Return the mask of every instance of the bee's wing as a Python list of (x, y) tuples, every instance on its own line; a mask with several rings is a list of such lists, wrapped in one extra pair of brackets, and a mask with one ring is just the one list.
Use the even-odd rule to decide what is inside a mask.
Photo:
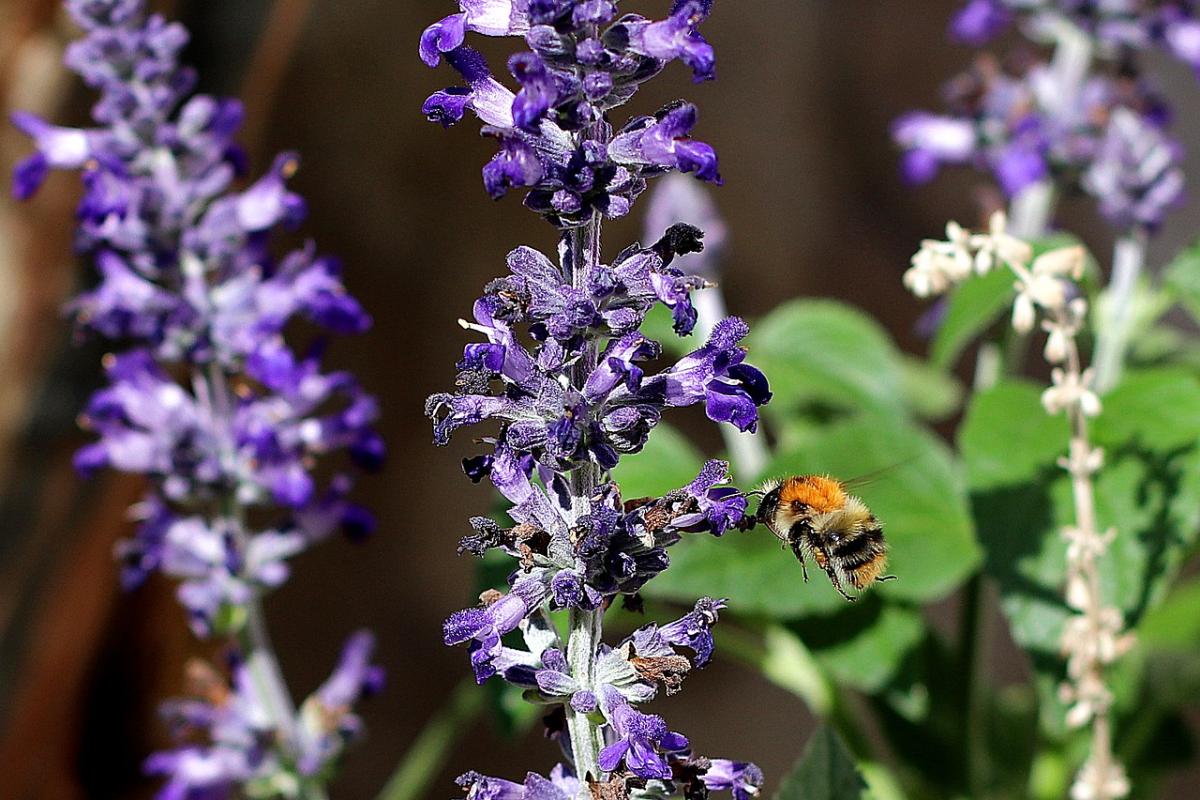
[(882, 477), (900, 468), (907, 466), (917, 460), (919, 456), (915, 455), (911, 455), (906, 458), (883, 467), (847, 480), (843, 481), (843, 485), (849, 489), (858, 488), (873, 483)]

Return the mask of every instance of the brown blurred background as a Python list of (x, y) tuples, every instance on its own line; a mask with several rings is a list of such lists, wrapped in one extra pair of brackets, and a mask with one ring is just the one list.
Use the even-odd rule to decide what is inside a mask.
[[(430, 92), (455, 81), (449, 70), (432, 73), (415, 56), (422, 27), (454, 10), (451, 0), (182, 0), (156, 5), (188, 24), (195, 36), (188, 58), (201, 69), (204, 91), (244, 94), (250, 115), (246, 139), (258, 169), (279, 149), (299, 149), (305, 160), (296, 185), (311, 203), (310, 233), (321, 249), (344, 257), (348, 283), (378, 320), (369, 336), (336, 344), (333, 361), (356, 371), (381, 398), (392, 459), (385, 474), (362, 481), (359, 495), (380, 516), (379, 534), (363, 547), (337, 540), (298, 560), (292, 582), (267, 601), (271, 626), (294, 693), (303, 696), (324, 679), (346, 634), (363, 625), (376, 630), (390, 688), (364, 707), (371, 737), (350, 756), (334, 797), (371, 798), (428, 718), (467, 671), (465, 653), (440, 646), (441, 619), (470, 601), (474, 563), (453, 556), (467, 514), (487, 512), (490, 497), (461, 478), (458, 448), (434, 449), (421, 408), (424, 396), (447, 386), (464, 337), (456, 325), (485, 281), (501, 273), (506, 252), (520, 242), (552, 250), (553, 232), (512, 198), (495, 204), (483, 192), (478, 172), (492, 151), (469, 123), (447, 133), (423, 120), (419, 105)], [(83, 440), (73, 420), (98, 377), (98, 345), (75, 346), (58, 310), (87, 269), (69, 256), (75, 179), (58, 175), (33, 203), (0, 202), (0, 797), (58, 800), (147, 796), (137, 765), (164, 737), (154, 704), (179, 690), (184, 659), (197, 652), (165, 581), (124, 597), (118, 590), (110, 548), (127, 530), (122, 510), (138, 496), (138, 482), (110, 475), (84, 484), (70, 470), (70, 454)], [(824, 294), (853, 302), (883, 322), (907, 349), (922, 352), (912, 329), (922, 307), (905, 294), (898, 279), (920, 238), (937, 232), (947, 217), (976, 222), (979, 178), (959, 172), (915, 192), (900, 186), (888, 122), (911, 107), (936, 107), (940, 83), (967, 63), (969, 51), (946, 44), (943, 31), (957, 0), (882, 2), (867, 0), (721, 0), (705, 30), (720, 55), (718, 82), (694, 87), (681, 67), (644, 89), (635, 110), (647, 111), (678, 95), (693, 98), (704, 112), (697, 135), (718, 147), (727, 184), (717, 195), (734, 237), (723, 283), (733, 312), (759, 316), (787, 297)], [(801, 701), (720, 658), (661, 711), (703, 751), (755, 758), (767, 772), (772, 789), (798, 753), (813, 724)], [(0, 110), (31, 109), (63, 122), (83, 123), (90, 97), (57, 62), (69, 32), (55, 0), (0, 0)], [(463, 739), (430, 796), (452, 796), (451, 777), (469, 768), (512, 777), (553, 764), (554, 751), (535, 734), (512, 742), (480, 723)], [(1193, 98), (1180, 106), (1177, 133), (1194, 151), (1200, 139), (1200, 85), (1178, 65), (1159, 63), (1170, 96)], [(1158, 264), (1196, 232), (1200, 209), (1195, 203), (1175, 215), (1153, 251)], [(1110, 243), (1086, 201), (1070, 200), (1061, 217), (1104, 255)], [(5, 175), (28, 146), (7, 126), (0, 130), (0, 169)], [(640, 217), (608, 226), (609, 256), (640, 233)], [(1021, 675), (1023, 664), (1003, 646), (1002, 623), (996, 622), (997, 676)], [(955, 607), (952, 597), (930, 614), (945, 619)], [(661, 14), (668, 1), (635, 4)]]

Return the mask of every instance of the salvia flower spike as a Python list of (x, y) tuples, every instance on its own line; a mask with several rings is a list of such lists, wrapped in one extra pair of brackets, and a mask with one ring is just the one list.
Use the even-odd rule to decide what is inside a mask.
[[(460, 0), (458, 11), (427, 28), (418, 52), (428, 66), (447, 62), (460, 76), (460, 84), (432, 94), (422, 109), (431, 120), (450, 127), (473, 114), (499, 148), (483, 171), (484, 188), (495, 198), (520, 188), (527, 206), (559, 229), (559, 250), (550, 256), (525, 245), (510, 252), (505, 273), (488, 285), (461, 326), (479, 338), (463, 350), (455, 390), (428, 398), (436, 443), (445, 445), (458, 429), (489, 422), (494, 432), (463, 466), (472, 481), (490, 480), (508, 502), (512, 528), (477, 516), (458, 550), (479, 555), (498, 549), (516, 560), (506, 592), (486, 591), (477, 606), (452, 614), (444, 625), (445, 644), (466, 645), (477, 682), (502, 679), (555, 709), (547, 718), (550, 734), (562, 748), (565, 762), (549, 774), (501, 779), (468, 772), (458, 782), (470, 798), (694, 797), (726, 789), (740, 799), (758, 794), (763, 774), (751, 763), (704, 759), (661, 717), (639, 709), (661, 693), (675, 694), (691, 672), (707, 663), (713, 652), (712, 630), (726, 601), (704, 597), (684, 616), (665, 625), (647, 624), (616, 645), (603, 642), (603, 615), (620, 597), (636, 605), (639, 589), (670, 565), (666, 549), (689, 534), (723, 535), (744, 519), (747, 499), (729, 484), (728, 464), (712, 460), (690, 484), (659, 498), (624, 499), (610, 472), (622, 458), (639, 452), (668, 409), (702, 404), (709, 419), (747, 433), (758, 427), (758, 409), (771, 399), (768, 384), (741, 344), (750, 329), (736, 317), (717, 322), (701, 347), (662, 370), (652, 368), (664, 350), (640, 330), (647, 313), (659, 303), (669, 309), (677, 334), (688, 335), (698, 323), (691, 295), (709, 282), (676, 267), (678, 257), (701, 250), (703, 231), (674, 224), (649, 245), (633, 244), (608, 261), (601, 255), (601, 221), (626, 215), (651, 178), (677, 172), (720, 183), (714, 149), (692, 138), (698, 110), (685, 100), (668, 104), (655, 114), (614, 123), (613, 113), (673, 60), (682, 62), (699, 82), (715, 76), (715, 54), (699, 30), (711, 11), (711, 0), (677, 0), (665, 20), (620, 12), (612, 0)], [(517, 38), (529, 48), (509, 59), (510, 89), (466, 42), (467, 33)], [(552, 620), (559, 611), (568, 617), (564, 636)]]
[(34, 195), (51, 169), (80, 171), (85, 189), (78, 211), (77, 247), (94, 261), (100, 280), (72, 302), (69, 309), (81, 333), (108, 339), (117, 350), (104, 361), (109, 384), (93, 396), (81, 419), (99, 438), (78, 453), (75, 464), (84, 474), (106, 467), (147, 476), (151, 489), (135, 510), (137, 533), (118, 547), (124, 585), (134, 588), (156, 572), (179, 580), (178, 597), (197, 636), (227, 636), (235, 642), (227, 676), (203, 665), (192, 668), (193, 698), (169, 705), (167, 714), (184, 736), (178, 749), (151, 757), (146, 770), (166, 778), (161, 797), (232, 797), (243, 792), (319, 798), (342, 749), (362, 728), (351, 707), (361, 693), (377, 688), (382, 676), (370, 662), (374, 639), (364, 632), (351, 636), (335, 675), (296, 710), (267, 639), (259, 604), (263, 596), (288, 578), (288, 560), (340, 530), (357, 537), (373, 529), (372, 516), (349, 500), (353, 470), (340, 469), (325, 487), (314, 477), (315, 462), (343, 450), (359, 467), (374, 468), (385, 454), (374, 427), (378, 405), (350, 374), (321, 368), (321, 342), (298, 349), (283, 337), (293, 319), (303, 318), (324, 335), (367, 331), (372, 320), (343, 286), (338, 261), (318, 254), (312, 243), (279, 256), (272, 246), (273, 231), (296, 228), (305, 217), (305, 202), (287, 186), (300, 164), (295, 154), (280, 155), (264, 176), (243, 182), (246, 159), (234, 139), (243, 117), (238, 101), (192, 94), (196, 76), (177, 59), (189, 36), (183, 27), (148, 12), (142, 0), (69, 0), (65, 5), (84, 35), (67, 49), (65, 61), (100, 96), (92, 111), (94, 128), (61, 128), (25, 112), (14, 115), (14, 124), (31, 138), (37, 150), (15, 170), (13, 192), (18, 199)]

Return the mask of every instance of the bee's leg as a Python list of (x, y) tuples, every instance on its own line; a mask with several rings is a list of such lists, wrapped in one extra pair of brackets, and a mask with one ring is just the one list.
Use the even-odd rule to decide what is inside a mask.
[(826, 572), (835, 590), (846, 600), (850, 602), (856, 602), (858, 598), (849, 594), (843, 586), (841, 579), (835, 570), (827, 567)]
[(876, 578), (876, 582), (886, 582), (896, 580), (898, 579), (898, 576), (892, 575), (884, 575)]
[(809, 583), (809, 578), (806, 561), (803, 550), (803, 543), (801, 539), (797, 538), (790, 542), (791, 548), (802, 568), (802, 575), (805, 583)]

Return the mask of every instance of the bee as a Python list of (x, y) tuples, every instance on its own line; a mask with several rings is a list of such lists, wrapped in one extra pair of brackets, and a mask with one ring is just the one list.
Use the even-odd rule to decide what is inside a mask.
[(804, 475), (768, 482), (759, 491), (763, 497), (753, 522), (764, 524), (777, 538), (790, 547), (802, 566), (804, 581), (808, 582), (806, 555), (810, 557), (828, 576), (836, 590), (848, 601), (855, 601), (856, 597), (848, 593), (846, 586), (860, 592), (877, 582), (894, 580), (895, 576), (884, 574), (888, 550), (880, 522), (862, 500), (847, 491), (847, 484), (827, 476)]

